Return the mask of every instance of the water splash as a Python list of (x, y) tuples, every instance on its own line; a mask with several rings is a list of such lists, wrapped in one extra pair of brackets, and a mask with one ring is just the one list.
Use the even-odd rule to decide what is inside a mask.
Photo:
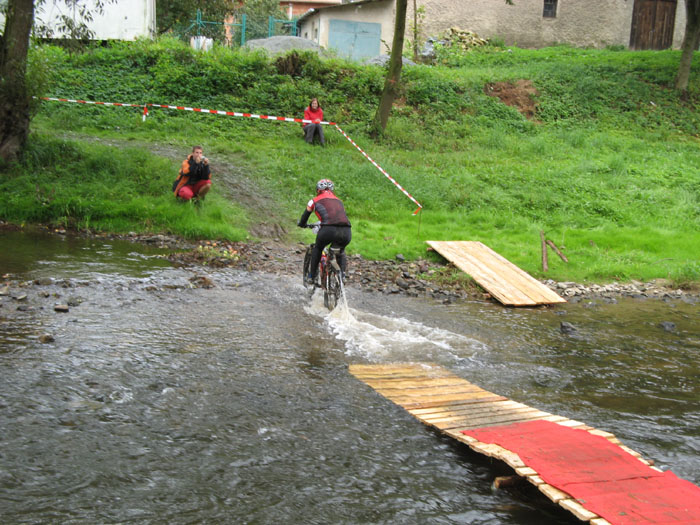
[(442, 362), (447, 358), (451, 360), (462, 359), (467, 347), (473, 353), (485, 350), (485, 345), (479, 341), (445, 330), (428, 326), (421, 323), (402, 318), (384, 316), (351, 309), (336, 308), (326, 319), (334, 335), (346, 343), (346, 352), (350, 355), (360, 355), (371, 360), (413, 360)]
[(307, 313), (324, 318), (332, 332), (339, 339), (345, 342), (346, 354), (359, 356), (375, 361), (413, 360), (422, 361), (430, 360), (438, 362), (464, 360), (466, 355), (471, 355), (470, 360), (487, 349), (486, 345), (480, 341), (445, 330), (428, 326), (403, 318), (391, 317), (360, 311), (349, 307), (344, 288), (338, 305), (331, 313), (323, 306), (323, 293), (315, 293), (306, 309)]

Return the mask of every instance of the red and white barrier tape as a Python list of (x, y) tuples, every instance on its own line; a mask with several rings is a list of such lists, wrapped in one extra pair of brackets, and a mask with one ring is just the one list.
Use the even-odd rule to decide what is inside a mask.
[(419, 207), (413, 213), (414, 216), (421, 211), (422, 205), (409, 193), (403, 187), (369, 156), (340, 128), (338, 124), (334, 124), (335, 128), (372, 164), (414, 203)]
[(127, 103), (105, 102), (100, 102), (90, 101), (75, 99), (57, 98), (45, 97), (41, 97), (42, 100), (52, 101), (69, 102), (96, 105), (112, 106), (133, 107), (143, 108), (143, 120), (145, 121), (146, 117), (148, 114), (147, 104), (133, 104)]
[[(248, 113), (206, 109), (182, 106), (166, 105), (147, 103), (149, 104), (136, 104), (101, 102), (97, 102), (73, 99), (59, 98), (41, 97), (42, 100), (68, 102), (98, 105), (111, 106), (138, 107), (143, 109), (143, 120), (145, 121), (148, 111), (148, 106), (153, 107), (188, 111), (238, 117), (255, 118), (259, 119), (300, 123), (314, 123), (311, 120), (286, 117), (281, 117)], [(422, 205), (364, 151), (339, 127), (337, 123), (322, 120), (321, 124), (332, 125), (371, 163), (403, 193), (413, 202), (419, 207), (412, 214), (417, 215), (422, 209)]]
[[(268, 120), (302, 123), (313, 123), (313, 121), (305, 119), (282, 117), (267, 115), (261, 115), (249, 113), (227, 111), (178, 106), (170, 105), (150, 104), (149, 102), (148, 106), (161, 108), (181, 110), (229, 116), (253, 118)], [(333, 122), (322, 121), (321, 124), (332, 125), (336, 124)]]

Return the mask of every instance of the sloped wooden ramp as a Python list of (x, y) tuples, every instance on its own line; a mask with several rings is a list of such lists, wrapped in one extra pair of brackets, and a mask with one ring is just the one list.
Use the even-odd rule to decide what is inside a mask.
[(531, 306), (567, 302), (563, 298), (518, 267), (479, 241), (426, 241), (429, 245), (444, 257), (470, 276), (502, 304), (510, 306)]
[[(529, 481), (551, 500), (572, 513), (578, 518), (594, 525), (645, 523), (684, 524), (700, 524), (700, 487), (655, 468), (638, 453), (625, 446), (612, 434), (564, 417), (547, 413), (487, 391), (435, 364), (350, 365), (350, 373), (393, 402), (401, 406), (422, 422), (467, 445), (477, 452), (503, 461), (513, 468), (517, 475)], [(510, 431), (516, 440), (529, 432), (534, 443), (535, 454), (521, 452), (522, 456), (483, 437)], [(559, 441), (559, 434), (583, 436), (583, 462), (569, 464), (572, 443)], [(629, 486), (630, 476), (622, 473), (617, 480), (607, 476), (617, 463), (626, 463), (626, 468), (633, 471), (642, 488)], [(545, 464), (549, 461), (563, 465), (563, 469), (551, 476), (552, 472)], [(591, 465), (597, 463), (605, 479), (598, 479)], [(596, 457), (597, 449), (603, 449), (603, 457)], [(587, 491), (584, 498), (579, 491), (582, 487)], [(591, 439), (597, 447), (588, 447)], [(541, 443), (546, 445), (539, 454)]]

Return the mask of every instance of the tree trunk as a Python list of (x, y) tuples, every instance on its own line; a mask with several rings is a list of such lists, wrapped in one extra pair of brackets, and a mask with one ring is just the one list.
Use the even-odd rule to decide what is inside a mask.
[(34, 10), (33, 0), (10, 0), (7, 7), (7, 15), (4, 36), (0, 50), (0, 158), (7, 162), (17, 160), (28, 138), (30, 117), (30, 99), (27, 91), (25, 78), (30, 34), (33, 22)]
[(419, 33), (418, 20), (417, 1), (413, 0), (413, 13), (414, 17), (413, 38), (413, 58), (414, 62), (418, 63), (418, 39)]
[(372, 131), (372, 136), (376, 137), (382, 134), (385, 130), (397, 91), (401, 73), (402, 65), (402, 57), (406, 19), (407, 5), (407, 0), (396, 0), (396, 15), (393, 41), (388, 73), (386, 77), (380, 104), (373, 120)]
[(690, 74), (693, 55), (697, 48), (700, 41), (700, 0), (685, 0), (686, 6), (686, 25), (680, 62), (675, 85), (676, 89), (680, 91), (684, 96), (687, 95)]

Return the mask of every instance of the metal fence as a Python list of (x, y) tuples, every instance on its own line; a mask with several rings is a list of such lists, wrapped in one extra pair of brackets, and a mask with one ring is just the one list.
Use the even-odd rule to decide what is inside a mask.
[(183, 38), (200, 37), (210, 38), (225, 45), (234, 46), (243, 46), (248, 40), (273, 37), (277, 35), (298, 36), (297, 19), (280, 19), (270, 16), (266, 19), (251, 19), (244, 13), (234, 15), (231, 22), (203, 21), (201, 12), (198, 8), (195, 18), (188, 27), (181, 31)]

